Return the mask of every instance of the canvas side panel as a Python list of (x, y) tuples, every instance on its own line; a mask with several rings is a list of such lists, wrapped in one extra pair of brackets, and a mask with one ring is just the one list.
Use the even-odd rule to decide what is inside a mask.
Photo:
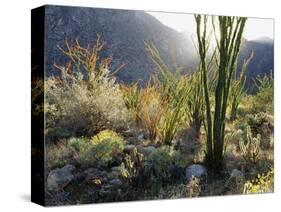
[(31, 112), (31, 162), (31, 201), (41, 205), (45, 205), (45, 200), (44, 195), (45, 191), (44, 180), (44, 117), (44, 39), (45, 29), (44, 25), (45, 21), (45, 7), (39, 7), (31, 11), (31, 84), (31, 96), (32, 94), (31, 102), (32, 106), (31, 107), (32, 111)]

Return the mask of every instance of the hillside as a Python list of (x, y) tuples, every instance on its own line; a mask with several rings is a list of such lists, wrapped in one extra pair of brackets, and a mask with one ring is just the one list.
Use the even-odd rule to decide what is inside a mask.
[[(144, 42), (154, 43), (164, 60), (171, 67), (177, 65), (182, 67), (185, 73), (190, 73), (195, 67), (197, 63), (195, 49), (191, 39), (186, 33), (180, 33), (164, 25), (154, 17), (142, 11), (135, 11), (111, 9), (102, 9), (66, 7), (56, 6), (46, 6), (46, 61), (47, 67), (46, 72), (48, 77), (49, 76), (57, 73), (52, 64), (56, 63), (63, 65), (67, 59), (61, 53), (58, 46), (64, 47), (65, 43), (65, 39), (72, 40), (79, 39), (81, 45), (94, 43), (96, 39), (96, 35), (99, 34), (105, 42), (104, 56), (113, 56), (112, 69), (116, 69), (123, 64), (126, 64), (116, 75), (118, 81), (130, 82), (140, 80), (139, 83), (144, 85), (155, 68), (145, 49)], [(241, 52), (238, 61), (238, 68), (240, 68), (243, 61), (248, 58), (252, 51), (254, 52), (254, 58), (249, 65), (248, 78), (248, 83), (251, 82), (251, 78), (259, 74), (268, 73), (273, 69), (273, 41), (267, 38), (260, 38), (262, 39), (251, 41), (245, 40), (241, 48)], [(192, 31), (192, 29), (187, 29), (187, 31)]]
[[(54, 73), (53, 63), (55, 62), (59, 64), (63, 63), (65, 58), (61, 56), (61, 52), (56, 45), (63, 46), (65, 38), (72, 39), (78, 38), (82, 44), (87, 44), (94, 43), (96, 38), (96, 34), (99, 34), (106, 43), (104, 54), (113, 56), (113, 70), (122, 64), (126, 64), (122, 70), (117, 75), (118, 79), (126, 82), (130, 82), (137, 79), (147, 80), (151, 71), (154, 69), (152, 62), (148, 57), (144, 46), (144, 42), (153, 42), (161, 53), (164, 59), (168, 61), (169, 65), (173, 66), (172, 57), (177, 59), (176, 63), (181, 66), (185, 66), (189, 65), (190, 69), (194, 67), (194, 49), (189, 47), (193, 44), (188, 43), (184, 36), (172, 29), (164, 25), (152, 16), (141, 11), (135, 11), (108, 9), (76, 8), (72, 7), (61, 7), (59, 6), (51, 7), (46, 6), (46, 23), (47, 59), (47, 75)], [(175, 52), (173, 57), (167, 52)]]

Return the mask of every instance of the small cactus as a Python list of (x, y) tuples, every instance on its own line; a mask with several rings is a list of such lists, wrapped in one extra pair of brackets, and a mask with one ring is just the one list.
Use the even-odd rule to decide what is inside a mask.
[(248, 126), (247, 129), (247, 142), (245, 145), (244, 142), (241, 138), (239, 142), (240, 148), (240, 149), (245, 160), (249, 162), (256, 163), (260, 152), (260, 147), (261, 135), (259, 134), (258, 133), (257, 137), (253, 137), (250, 126)]

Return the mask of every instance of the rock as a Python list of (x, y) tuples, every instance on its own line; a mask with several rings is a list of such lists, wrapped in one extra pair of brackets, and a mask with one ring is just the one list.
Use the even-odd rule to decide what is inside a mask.
[(75, 169), (76, 168), (72, 165), (66, 165), (66, 166), (52, 170), (49, 174), (47, 178), (47, 189), (51, 191), (61, 191), (74, 179), (74, 175), (72, 173)]
[(74, 177), (73, 182), (78, 183), (78, 184), (84, 182), (85, 179), (87, 175), (84, 173), (78, 173), (74, 175)]
[(127, 145), (125, 146), (123, 151), (126, 153), (129, 153), (133, 151), (135, 147), (136, 149), (136, 146), (134, 145)]
[(236, 178), (234, 179), (240, 178), (244, 178), (244, 176), (243, 172), (242, 172), (237, 169), (233, 169), (231, 173), (230, 178)]
[(114, 186), (118, 186), (122, 184), (121, 180), (117, 178), (118, 179), (112, 179), (109, 183)]
[(240, 189), (237, 189), (243, 187), (244, 183), (244, 176), (243, 172), (242, 172), (237, 169), (233, 169), (231, 172), (229, 179), (226, 181), (225, 185), (225, 189), (230, 190), (232, 194), (237, 194), (241, 193)]
[(193, 164), (193, 165), (188, 166), (185, 171), (185, 180), (188, 181), (192, 178), (192, 176), (196, 177), (197, 178), (202, 179), (207, 177), (207, 169), (202, 165), (197, 164)]
[(85, 170), (84, 173), (85, 173), (87, 177), (95, 177), (100, 175), (101, 173), (102, 172), (98, 169), (94, 168), (89, 168)]

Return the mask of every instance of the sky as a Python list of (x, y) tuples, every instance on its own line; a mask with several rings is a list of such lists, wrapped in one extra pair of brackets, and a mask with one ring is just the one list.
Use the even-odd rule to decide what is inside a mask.
[[(174, 13), (156, 12), (146, 12), (148, 13), (156, 18), (161, 22), (166, 25), (180, 32), (182, 32), (186, 31), (192, 33), (190, 34), (194, 34), (196, 29), (195, 25), (194, 16), (191, 14)], [(261, 37), (268, 37), (272, 39), (273, 39), (274, 35), (273, 36), (274, 30), (274, 23), (273, 19), (250, 18), (249, 19), (248, 17), (245, 28), (243, 36), (248, 40), (253, 40), (257, 39)]]

